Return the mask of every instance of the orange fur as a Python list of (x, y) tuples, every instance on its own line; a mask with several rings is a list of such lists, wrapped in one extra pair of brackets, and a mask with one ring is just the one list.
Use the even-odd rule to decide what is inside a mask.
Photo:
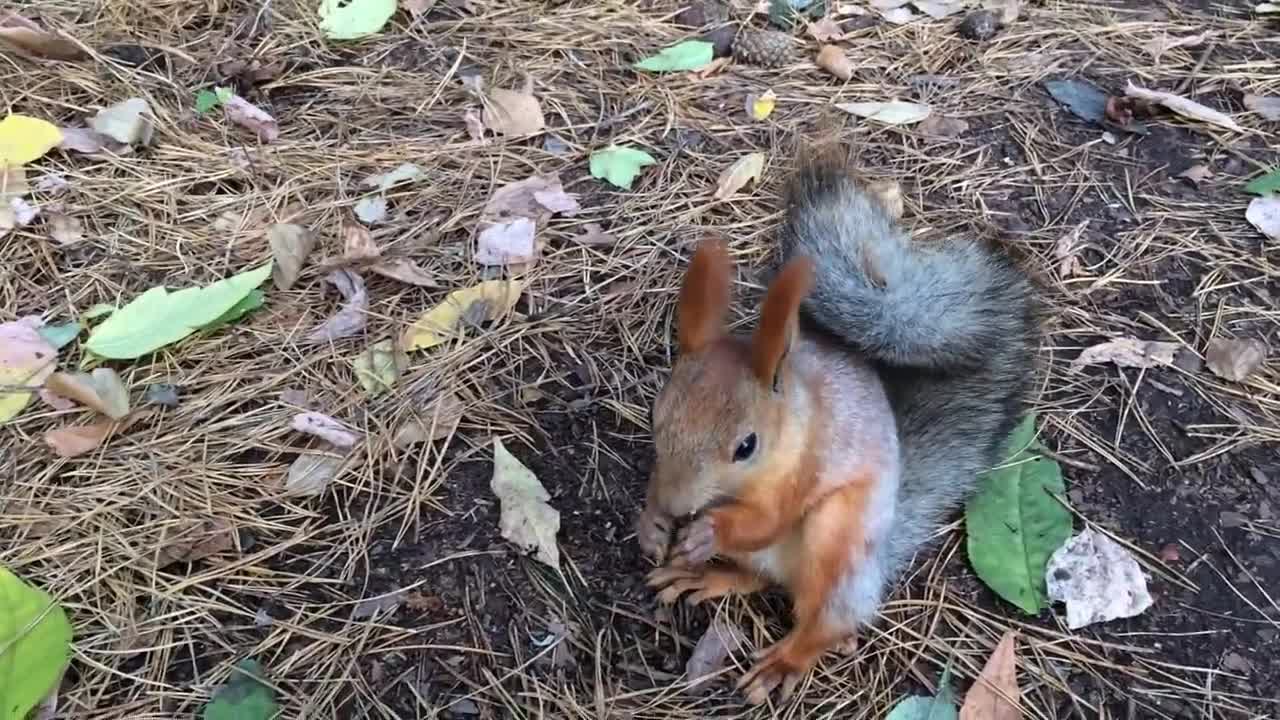
[(807, 257), (798, 256), (787, 263), (771, 284), (762, 308), (760, 323), (752, 341), (752, 366), (757, 379), (768, 386), (772, 385), (781, 362), (793, 340), (797, 330), (799, 305), (809, 291), (813, 280), (813, 260)]
[(732, 267), (723, 244), (717, 240), (706, 240), (699, 245), (686, 274), (679, 296), (677, 311), (677, 334), (680, 353), (692, 353), (700, 350), (722, 335), (724, 320), (730, 301)]

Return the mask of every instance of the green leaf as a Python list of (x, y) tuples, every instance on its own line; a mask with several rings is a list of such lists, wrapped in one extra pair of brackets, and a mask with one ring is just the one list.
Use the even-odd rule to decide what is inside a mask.
[(344, 4), (339, 0), (322, 0), (318, 11), (321, 17), (320, 28), (330, 39), (355, 39), (379, 32), (396, 11), (398, 0), (350, 0)]
[(92, 306), (79, 316), (81, 320), (90, 320), (113, 314), (117, 309), (115, 305), (108, 303), (99, 303)]
[(279, 707), (275, 700), (275, 693), (271, 686), (263, 682), (264, 674), (258, 662), (252, 659), (244, 659), (235, 666), (228, 681), (216, 691), (208, 704), (204, 707), (202, 715), (203, 720), (268, 720), (275, 717), (279, 712)]
[(939, 680), (939, 690), (937, 696), (909, 696), (898, 702), (886, 717), (886, 720), (956, 720), (958, 716), (953, 694), (950, 687), (950, 659)]
[(99, 358), (132, 359), (140, 357), (186, 337), (196, 330), (220, 320), (227, 315), (270, 275), (273, 262), (268, 261), (265, 265), (214, 283), (206, 287), (193, 287), (170, 293), (162, 286), (153, 287), (114, 313), (92, 331), (84, 347)]
[(978, 576), (996, 593), (1028, 614), (1034, 615), (1047, 606), (1045, 568), (1050, 555), (1070, 537), (1072, 526), (1071, 514), (1053, 495), (1065, 494), (1060, 465), (1035, 452), (1035, 415), (1029, 415), (1011, 434), (1006, 444), (1006, 462), (979, 477), (979, 492), (967, 503), (966, 520), (969, 558)]
[(45, 325), (35, 331), (55, 349), (61, 349), (75, 339), (83, 329), (81, 324), (75, 321), (57, 325)]
[(196, 94), (195, 105), (195, 112), (200, 115), (208, 112), (218, 106), (220, 101), (216, 93), (207, 89), (202, 89)]
[(217, 319), (200, 329), (205, 331), (214, 330), (237, 321), (249, 313), (262, 307), (265, 303), (265, 292), (260, 289), (255, 288), (247, 295)]
[(25, 583), (6, 568), (0, 566), (0, 720), (21, 720), (54, 689), (69, 660), (72, 628), (64, 610), (46, 593)]
[(222, 86), (220, 86), (215, 88), (214, 93), (218, 102), (221, 104), (230, 101), (234, 97), (234, 93), (231, 88)]
[(656, 160), (646, 152), (632, 148), (612, 146), (592, 153), (589, 160), (590, 171), (593, 177), (603, 179), (620, 188), (630, 190), (635, 178), (645, 166), (656, 164)]
[(1245, 190), (1250, 193), (1261, 195), (1280, 192), (1280, 168), (1278, 168), (1265, 175), (1258, 177), (1251, 181), (1245, 186)]
[(635, 69), (651, 72), (663, 72), (696, 70), (706, 66), (713, 60), (714, 52), (714, 47), (713, 43), (697, 40), (688, 40), (667, 48), (655, 55), (634, 64)]

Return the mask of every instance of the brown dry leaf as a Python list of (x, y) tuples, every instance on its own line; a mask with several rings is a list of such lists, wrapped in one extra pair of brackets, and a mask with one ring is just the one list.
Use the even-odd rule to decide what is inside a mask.
[(997, 13), (1002, 24), (1008, 25), (1018, 20), (1020, 13), (1021, 0), (984, 0), (982, 4), (983, 9), (989, 10)]
[(90, 121), (90, 126), (93, 131), (126, 146), (135, 145), (149, 145), (154, 135), (154, 126), (148, 117), (151, 111), (148, 102), (142, 98), (130, 98), (98, 111)]
[(101, 133), (89, 128), (71, 127), (61, 127), (62, 139), (58, 147), (61, 149), (87, 154), (97, 153), (106, 148), (116, 152), (126, 146)]
[(163, 568), (178, 562), (194, 562), (221, 552), (236, 549), (236, 534), (230, 521), (219, 518), (202, 520), (185, 520), (172, 529), (166, 528), (160, 540), (156, 568)]
[(293, 496), (312, 497), (322, 495), (330, 483), (341, 469), (344, 462), (343, 458), (325, 454), (302, 454), (291, 464), (285, 484), (286, 493)]
[(750, 181), (758, 181), (763, 171), (765, 159), (764, 153), (754, 152), (740, 158), (722, 172), (718, 178), (717, 189), (714, 194), (715, 199), (720, 200), (728, 198), (746, 185)]
[(399, 6), (410, 13), (415, 18), (425, 14), (431, 10), (436, 4), (436, 0), (399, 0)]
[(1176, 177), (1183, 178), (1190, 180), (1194, 185), (1199, 186), (1201, 182), (1213, 177), (1213, 173), (1205, 164), (1195, 164), (1178, 174)]
[(368, 300), (364, 282), (358, 274), (347, 270), (335, 270), (326, 277), (326, 281), (337, 288), (346, 301), (339, 311), (304, 337), (303, 342), (312, 343), (322, 343), (352, 336), (362, 331), (366, 325)]
[(691, 689), (704, 686), (709, 676), (719, 671), (724, 667), (729, 656), (743, 645), (745, 638), (740, 629), (727, 621), (718, 614), (706, 631), (698, 641), (685, 666), (685, 673)]
[(1144, 341), (1126, 337), (1122, 337), (1085, 349), (1071, 364), (1072, 371), (1077, 371), (1085, 365), (1111, 362), (1119, 367), (1146, 368), (1169, 365), (1173, 363), (1175, 355), (1181, 344), (1174, 342)]
[(524, 136), (538, 133), (546, 129), (545, 121), (539, 101), (532, 94), (533, 82), (531, 77), (526, 76), (524, 88), (517, 90), (494, 88), (485, 93), (485, 104), (481, 117), (483, 124), (490, 129), (500, 134), (511, 136)]
[(557, 174), (537, 175), (503, 186), (493, 193), (481, 214), (475, 260), (484, 265), (513, 265), (533, 262), (539, 255), (541, 247), (537, 240), (537, 227), (554, 213), (575, 214), (579, 209), (577, 197), (565, 192)]
[(343, 260), (349, 263), (357, 263), (363, 261), (381, 259), (381, 250), (373, 239), (370, 230), (360, 225), (352, 223), (344, 223), (343, 228), (344, 245)]
[(1171, 50), (1184, 47), (1191, 48), (1200, 46), (1207, 40), (1210, 34), (1209, 32), (1204, 32), (1197, 35), (1182, 37), (1172, 37), (1164, 33), (1158, 38), (1144, 45), (1145, 49), (1157, 60), (1165, 53)]
[(1021, 696), (1016, 677), (1016, 631), (1009, 630), (1004, 635), (985, 665), (976, 682), (968, 692), (959, 713), (960, 720), (1022, 720)]
[(809, 34), (820, 43), (827, 43), (840, 40), (844, 38), (845, 34), (839, 23), (837, 23), (831, 16), (826, 16), (816, 22), (809, 23), (807, 29)]
[(1191, 100), (1172, 93), (1145, 89), (1134, 85), (1130, 82), (1125, 91), (1127, 96), (1162, 105), (1180, 115), (1212, 124), (1238, 132), (1244, 131), (1232, 118), (1223, 113)]
[(13, 12), (0, 14), (0, 40), (22, 51), (27, 54), (57, 60), (78, 60), (87, 56), (80, 46), (62, 33), (43, 29), (35, 23)]
[(422, 287), (435, 288), (441, 287), (438, 281), (429, 273), (414, 261), (406, 259), (387, 259), (378, 262), (369, 268), (373, 273), (409, 284)]
[(315, 235), (300, 225), (289, 223), (277, 223), (268, 228), (268, 239), (274, 260), (272, 271), (274, 285), (281, 290), (289, 290), (296, 281), (307, 258), (312, 251), (316, 241)]
[(867, 191), (879, 201), (893, 219), (898, 220), (902, 218), (905, 211), (905, 204), (900, 184), (893, 180), (871, 182), (867, 187)]
[(128, 392), (117, 373), (109, 368), (96, 368), (90, 373), (77, 373), (57, 372), (50, 376), (45, 383), (45, 388), (56, 395), (71, 399), (95, 411), (117, 420), (121, 419), (129, 413), (130, 405)]
[(59, 212), (49, 212), (48, 219), (50, 230), (50, 237), (63, 246), (73, 245), (84, 240), (83, 225), (78, 218)]
[(57, 455), (67, 458), (76, 457), (97, 449), (111, 436), (124, 433), (135, 423), (151, 414), (151, 410), (143, 410), (118, 421), (107, 420), (83, 426), (75, 426), (49, 430), (44, 435), (44, 440)]
[(41, 385), (55, 370), (58, 351), (38, 331), (45, 323), (37, 316), (29, 316), (0, 324), (0, 423), (5, 423), (22, 411), (32, 399), (32, 392), (13, 392), (17, 388), (33, 388)]
[(1054, 256), (1058, 263), (1059, 276), (1063, 279), (1069, 278), (1079, 273), (1081, 269), (1081, 265), (1078, 255), (1080, 240), (1084, 230), (1090, 221), (1086, 220), (1081, 222), (1071, 231), (1063, 235), (1055, 246)]
[(1237, 340), (1221, 338), (1215, 338), (1209, 342), (1205, 356), (1207, 366), (1215, 375), (1236, 382), (1242, 382), (1262, 367), (1265, 362), (1269, 349), (1265, 343), (1256, 339)]
[(1280, 122), (1280, 97), (1274, 96), (1265, 96), (1250, 94), (1246, 94), (1243, 99), (1243, 103), (1246, 108), (1260, 115), (1266, 120), (1274, 122)]
[(1272, 240), (1280, 240), (1280, 196), (1270, 195), (1262, 197), (1254, 198), (1246, 208), (1246, 219), (1259, 231)]
[(352, 447), (359, 442), (359, 437), (333, 418), (318, 412), (305, 412), (294, 415), (290, 427), (294, 430), (319, 437), (337, 447), (346, 448)]
[(617, 238), (605, 231), (598, 223), (588, 223), (583, 227), (583, 231), (571, 239), (578, 244), (590, 246), (608, 246), (616, 244)]
[(732, 62), (732, 58), (727, 56), (713, 59), (711, 62), (699, 69), (692, 71), (691, 75), (697, 78), (705, 79), (718, 73), (728, 66)]
[(845, 52), (836, 45), (824, 45), (820, 49), (815, 60), (815, 65), (842, 80), (849, 80), (852, 76), (852, 66)]
[(448, 438), (464, 415), (465, 407), (460, 399), (454, 394), (446, 392), (436, 398), (432, 411), (420, 418), (413, 418), (396, 430), (392, 443), (398, 448), (405, 449), (413, 445), (431, 440), (438, 440)]
[(918, 129), (923, 134), (938, 137), (955, 137), (967, 131), (970, 126), (968, 122), (962, 119), (949, 117), (939, 114), (931, 114), (919, 124)]
[(279, 136), (279, 128), (276, 120), (269, 114), (238, 95), (234, 95), (222, 105), (228, 118), (233, 122), (256, 133), (261, 142), (268, 143), (275, 141)]
[(7, 202), (11, 198), (20, 198), (30, 192), (30, 187), (28, 183), (24, 166), (8, 166), (0, 168), (0, 202)]

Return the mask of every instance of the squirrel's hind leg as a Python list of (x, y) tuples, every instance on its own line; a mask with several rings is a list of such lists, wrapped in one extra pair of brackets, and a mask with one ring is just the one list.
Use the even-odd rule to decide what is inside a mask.
[(695, 605), (705, 601), (730, 595), (750, 594), (764, 589), (769, 582), (757, 574), (733, 564), (706, 565), (702, 568), (660, 567), (649, 574), (647, 582), (650, 587), (660, 590), (657, 598), (664, 604), (672, 604), (683, 594), (694, 591), (687, 599), (687, 603)]

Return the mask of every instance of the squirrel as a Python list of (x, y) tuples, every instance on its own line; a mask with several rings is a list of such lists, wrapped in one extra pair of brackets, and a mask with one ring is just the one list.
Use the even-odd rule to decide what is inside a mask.
[(702, 240), (683, 278), (676, 309), (678, 351), (669, 377), (654, 401), (651, 418), (655, 456), (636, 530), (641, 549), (660, 564), (646, 579), (664, 604), (689, 593), (690, 603), (782, 585), (791, 598), (793, 627), (785, 637), (761, 653), (736, 685), (753, 705), (766, 701), (778, 687), (784, 703), (824, 652), (853, 653), (860, 628), (872, 623), (889, 585), (976, 486), (979, 474), (994, 465), (1032, 387), (1040, 310), (1031, 280), (1007, 253), (972, 239), (951, 237), (936, 243), (915, 242), (900, 225), (888, 202), (855, 179), (847, 152), (806, 152), (785, 191), (786, 211), (778, 242), (782, 260), (766, 290), (757, 327), (749, 338), (727, 333), (733, 269), (722, 241)]

